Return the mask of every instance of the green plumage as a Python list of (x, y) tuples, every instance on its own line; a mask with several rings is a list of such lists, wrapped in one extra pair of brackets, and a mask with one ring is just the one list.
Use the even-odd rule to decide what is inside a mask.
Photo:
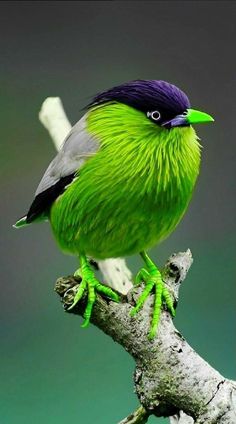
[(100, 106), (94, 107), (86, 114), (87, 130), (99, 143), (99, 150), (85, 162), (79, 171), (79, 176), (52, 205), (49, 218), (56, 239), (63, 250), (73, 254), (85, 254), (100, 259), (130, 255), (149, 248), (163, 240), (173, 231), (185, 212), (191, 197), (199, 171), (200, 159), (200, 145), (194, 129), (190, 126), (166, 129), (145, 118), (142, 112), (121, 103), (107, 103)]

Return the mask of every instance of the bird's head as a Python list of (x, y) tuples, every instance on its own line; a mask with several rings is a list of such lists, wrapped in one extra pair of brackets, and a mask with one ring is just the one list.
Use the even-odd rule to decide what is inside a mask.
[(134, 108), (144, 113), (147, 118), (160, 127), (167, 129), (171, 129), (177, 127), (189, 126), (193, 124), (210, 122), (215, 120), (208, 114), (191, 108), (189, 100), (186, 94), (176, 86), (167, 82), (159, 80), (135, 80), (112, 88), (99, 94), (93, 99), (92, 106), (101, 105), (108, 102), (116, 102), (125, 104)]

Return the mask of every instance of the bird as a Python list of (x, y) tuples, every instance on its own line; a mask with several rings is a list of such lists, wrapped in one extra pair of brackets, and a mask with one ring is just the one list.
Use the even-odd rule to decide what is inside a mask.
[(199, 173), (201, 158), (201, 143), (192, 125), (199, 123), (206, 123), (214, 121), (213, 117), (206, 113), (192, 108), (186, 94), (174, 84), (161, 80), (136, 79), (113, 87), (97, 94), (85, 108), (83, 116), (72, 128), (58, 153), (48, 166), (38, 186), (32, 203), (26, 215), (16, 222), (15, 227), (20, 228), (35, 222), (49, 221), (54, 236), (61, 250), (79, 258), (80, 266), (73, 276), (82, 279), (70, 308), (72, 310), (86, 293), (87, 299), (82, 327), (87, 327), (90, 321), (97, 292), (119, 303), (119, 294), (97, 280), (89, 258), (100, 259), (123, 257), (140, 254), (144, 265), (135, 277), (135, 284), (144, 283), (144, 289), (131, 311), (131, 316), (135, 316), (151, 293), (155, 293), (148, 337), (152, 339), (156, 335), (163, 303), (173, 317), (175, 310), (172, 297), (162, 278), (161, 271), (146, 251), (159, 244), (173, 232), (185, 213), (190, 202)]

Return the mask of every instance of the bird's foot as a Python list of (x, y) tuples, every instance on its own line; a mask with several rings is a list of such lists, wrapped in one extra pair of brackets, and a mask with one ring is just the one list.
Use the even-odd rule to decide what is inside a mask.
[(73, 304), (67, 309), (69, 310), (73, 309), (76, 304), (80, 301), (86, 289), (87, 291), (88, 301), (85, 310), (83, 317), (84, 317), (84, 321), (82, 325), (83, 328), (88, 326), (90, 321), (91, 316), (94, 303), (96, 299), (96, 292), (106, 296), (116, 302), (119, 302), (119, 295), (110, 288), (102, 284), (96, 279), (93, 271), (90, 265), (85, 257), (81, 261), (82, 266), (74, 274), (75, 277), (81, 277), (81, 282), (79, 286), (78, 290), (74, 298)]
[(131, 316), (134, 316), (142, 307), (152, 290), (154, 290), (154, 299), (153, 314), (149, 334), (150, 339), (154, 338), (156, 333), (159, 322), (161, 311), (162, 304), (165, 303), (168, 309), (172, 316), (175, 316), (175, 311), (170, 293), (162, 279), (161, 273), (155, 265), (151, 260), (146, 254), (143, 255), (146, 264), (146, 268), (142, 268), (137, 275), (135, 279), (135, 284), (145, 283), (145, 288), (137, 301), (136, 305), (131, 311)]

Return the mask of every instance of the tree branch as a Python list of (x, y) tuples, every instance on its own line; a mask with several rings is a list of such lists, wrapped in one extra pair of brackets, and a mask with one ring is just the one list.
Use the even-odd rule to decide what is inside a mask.
[[(172, 416), (182, 410), (188, 415), (194, 418), (196, 423), (209, 424), (236, 423), (235, 409), (236, 405), (232, 400), (232, 396), (235, 392), (235, 388), (231, 381), (224, 378), (206, 362), (192, 349), (174, 326), (168, 311), (162, 311), (157, 337), (151, 341), (147, 338), (152, 311), (153, 295), (148, 299), (136, 318), (130, 317), (130, 311), (144, 287), (135, 287), (125, 296), (119, 304), (106, 300), (98, 295), (94, 308), (91, 322), (124, 347), (127, 352), (134, 358), (136, 365), (134, 380), (136, 392), (141, 404), (146, 411), (148, 415), (153, 414), (157, 416)], [(168, 261), (163, 271), (164, 280), (175, 296), (177, 302), (179, 288), (187, 273), (192, 261), (191, 251), (172, 255)], [(61, 297), (65, 310), (71, 305), (79, 283), (72, 277), (58, 279), (56, 286), (56, 291)], [(84, 300), (69, 313), (82, 315), (85, 304)], [(172, 423), (188, 421), (179, 421), (183, 418), (176, 416), (172, 418)], [(125, 422), (129, 422), (127, 417)]]
[(47, 97), (44, 101), (39, 112), (39, 120), (48, 131), (51, 137), (55, 147), (58, 152), (61, 148), (65, 139), (69, 133), (72, 127), (71, 124), (66, 115), (60, 97)]

